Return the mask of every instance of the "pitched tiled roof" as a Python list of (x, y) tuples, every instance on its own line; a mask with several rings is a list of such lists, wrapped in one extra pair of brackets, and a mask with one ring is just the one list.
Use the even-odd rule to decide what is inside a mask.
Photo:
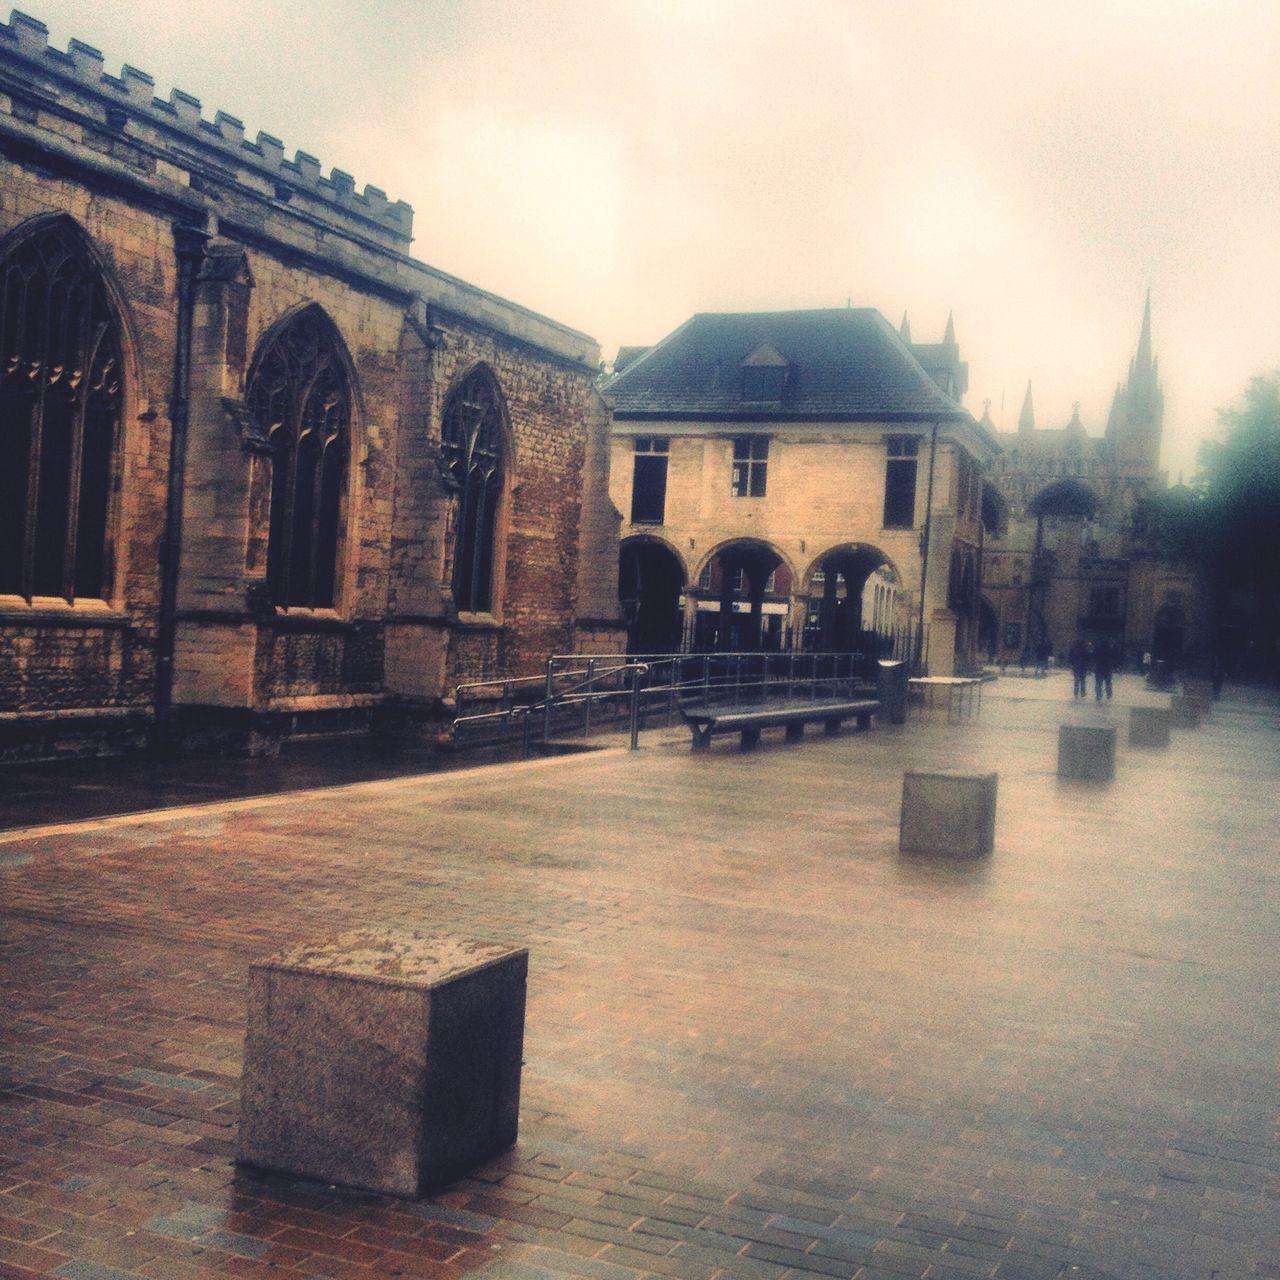
[[(647, 417), (862, 420), (879, 421), (972, 421), (966, 410), (943, 393), (895, 331), (875, 309), (834, 309), (761, 313), (699, 313), (618, 374), (606, 386), (618, 419)], [(742, 361), (768, 341), (790, 364), (781, 406), (744, 405)]]
[(618, 351), (614, 364), (615, 372), (619, 373), (636, 359), (651, 349), (649, 346), (621, 346)]

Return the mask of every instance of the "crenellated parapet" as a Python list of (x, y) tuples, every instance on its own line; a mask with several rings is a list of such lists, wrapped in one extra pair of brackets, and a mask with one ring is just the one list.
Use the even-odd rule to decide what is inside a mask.
[[(157, 96), (153, 77), (125, 63), (117, 76), (106, 71), (102, 52), (74, 38), (65, 52), (50, 46), (45, 24), (15, 9), (8, 24), (0, 23), (0, 49), (33, 63), (41, 73), (77, 92), (75, 105), (105, 131), (141, 145), (151, 143), (161, 148), (174, 146), (175, 134), (187, 151), (196, 143), (196, 155), (261, 197), (288, 205), (318, 203), (330, 218), (334, 214), (364, 235), (371, 235), (393, 247), (406, 248), (412, 237), (413, 210), (405, 201), (390, 201), (383, 190), (368, 184), (357, 192), (354, 177), (335, 167), (325, 176), (317, 158), (299, 150), (287, 159), (282, 141), (260, 130), (254, 139), (247, 138), (242, 120), (219, 109), (210, 120), (203, 115), (201, 100), (175, 87), (166, 99)], [(62, 104), (68, 96), (65, 91), (53, 95)]]

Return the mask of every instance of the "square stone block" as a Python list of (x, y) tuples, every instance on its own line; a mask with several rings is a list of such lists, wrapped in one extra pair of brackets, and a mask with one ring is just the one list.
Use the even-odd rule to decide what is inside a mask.
[(1116, 729), (1111, 725), (1061, 725), (1059, 731), (1057, 774), (1059, 778), (1099, 781), (1111, 781), (1115, 775)]
[(990, 854), (994, 848), (995, 812), (998, 774), (994, 773), (975, 774), (951, 771), (909, 771), (904, 774), (900, 823), (899, 851), (974, 856)]
[(251, 966), (238, 1159), (246, 1164), (392, 1194), (418, 1196), (453, 1179), (514, 1143), (517, 1135), (528, 958), (527, 950), (409, 933), (364, 930), (319, 945), (294, 948)]
[(1130, 746), (1164, 747), (1170, 744), (1172, 713), (1168, 708), (1154, 707), (1132, 707), (1130, 713), (1129, 740)]
[(1185, 694), (1172, 694), (1170, 704), (1173, 726), (1177, 728), (1198, 728), (1204, 715), (1204, 704), (1199, 698)]

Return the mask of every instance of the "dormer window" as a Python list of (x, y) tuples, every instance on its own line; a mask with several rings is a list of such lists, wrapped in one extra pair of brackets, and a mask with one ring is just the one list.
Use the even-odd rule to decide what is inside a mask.
[(742, 400), (744, 405), (781, 407), (788, 379), (789, 363), (771, 342), (763, 342), (741, 362), (742, 382)]
[(743, 369), (743, 401), (747, 403), (772, 404), (780, 405), (782, 400), (786, 374), (786, 367), (760, 366), (752, 366)]

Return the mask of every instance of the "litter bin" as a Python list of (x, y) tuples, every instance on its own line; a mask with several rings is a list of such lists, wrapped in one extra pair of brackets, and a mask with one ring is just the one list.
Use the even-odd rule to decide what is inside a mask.
[(904, 724), (907, 716), (907, 663), (900, 661), (882, 660), (877, 663), (877, 695), (881, 705), (880, 717), (881, 723)]

